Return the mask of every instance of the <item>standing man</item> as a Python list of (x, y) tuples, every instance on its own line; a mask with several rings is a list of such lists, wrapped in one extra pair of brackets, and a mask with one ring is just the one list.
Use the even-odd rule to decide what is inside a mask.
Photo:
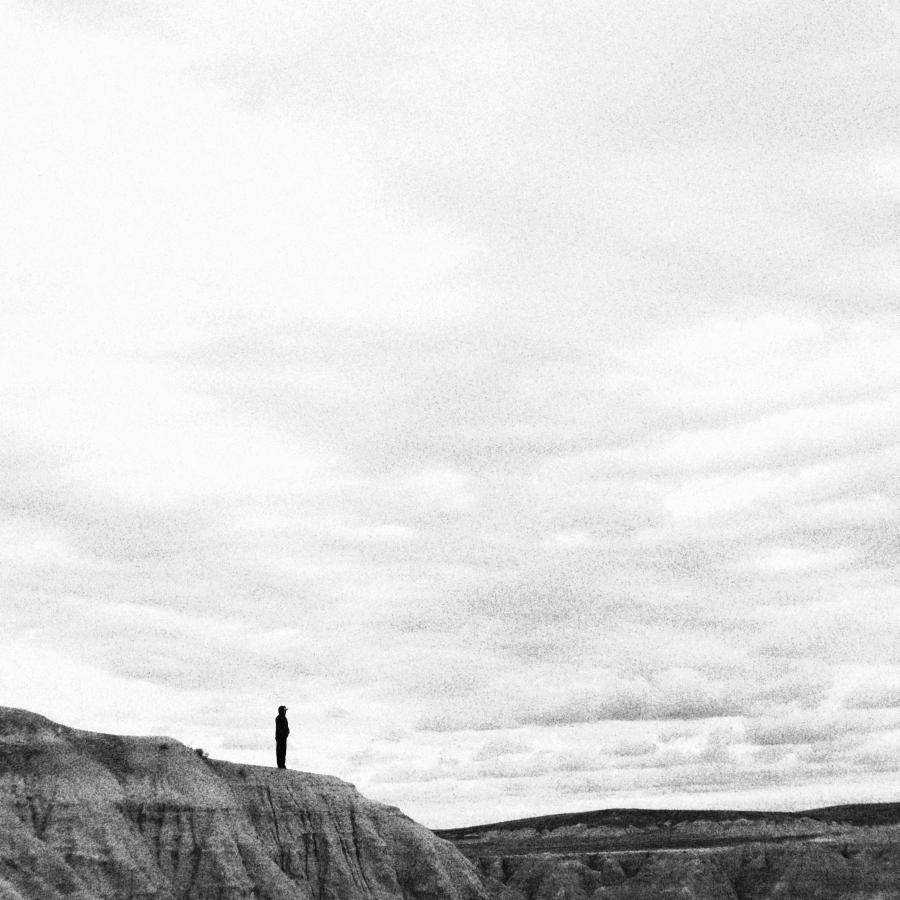
[(275, 734), (277, 767), (280, 769), (286, 768), (285, 763), (287, 738), (290, 732), (288, 721), (285, 715), (288, 707), (282, 706), (278, 706), (278, 715), (275, 720), (276, 728)]

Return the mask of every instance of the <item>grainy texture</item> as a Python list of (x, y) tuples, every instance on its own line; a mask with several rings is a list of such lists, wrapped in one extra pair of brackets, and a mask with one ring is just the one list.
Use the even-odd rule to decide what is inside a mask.
[(457, 844), (478, 866), (486, 885), (499, 900), (638, 900), (672, 897), (684, 900), (813, 900), (868, 900), (900, 898), (900, 828), (896, 823), (896, 806), (874, 806), (867, 808), (840, 808), (795, 814), (615, 810), (586, 814), (579, 824), (577, 814), (456, 830)]
[(473, 867), (454, 847), (393, 808), (367, 800), (351, 785), (332, 777), (207, 760), (172, 739), (111, 736), (70, 729), (25, 711), (0, 708), (0, 900), (99, 900), (105, 898), (232, 900), (239, 898), (349, 900), (477, 900), (486, 896)]

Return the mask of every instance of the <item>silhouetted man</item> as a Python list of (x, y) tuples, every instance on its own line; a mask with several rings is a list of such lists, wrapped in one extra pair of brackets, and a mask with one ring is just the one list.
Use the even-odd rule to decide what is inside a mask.
[(285, 763), (287, 738), (290, 732), (288, 721), (285, 715), (288, 707), (282, 706), (278, 706), (278, 715), (275, 720), (276, 728), (275, 734), (277, 767), (280, 769), (286, 768)]

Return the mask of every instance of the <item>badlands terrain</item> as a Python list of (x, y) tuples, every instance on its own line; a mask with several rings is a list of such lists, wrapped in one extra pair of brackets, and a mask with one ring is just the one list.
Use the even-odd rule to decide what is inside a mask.
[(0, 900), (99, 900), (107, 898), (222, 900), (265, 897), (274, 900), (493, 900), (638, 900), (642, 898), (855, 898), (900, 898), (900, 804), (841, 807), (797, 813), (653, 810), (607, 810), (515, 821), (433, 833), (394, 808), (365, 799), (352, 786), (332, 777), (209, 760), (172, 739), (114, 736), (71, 729), (26, 711), (0, 707)]
[(0, 707), (0, 900), (95, 900), (99, 898), (226, 900), (265, 898), (272, 900), (362, 898), (432, 900), (483, 900), (487, 895), (472, 865), (452, 846), (393, 808), (366, 800), (350, 785), (332, 777), (209, 760), (171, 739), (114, 736), (70, 729), (25, 711)]
[(703, 898), (707, 900), (763, 900), (767, 898), (855, 898), (900, 898), (900, 803), (826, 808), (797, 813), (618, 809), (545, 817), (437, 832), (451, 841), (476, 865), (488, 891), (504, 900), (549, 900), (553, 898), (605, 900), (638, 900), (644, 898)]

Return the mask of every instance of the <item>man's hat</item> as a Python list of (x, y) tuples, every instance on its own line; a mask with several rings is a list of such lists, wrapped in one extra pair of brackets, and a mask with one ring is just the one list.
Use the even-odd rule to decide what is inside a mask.
[(279, 706), (278, 709), (279, 712), (287, 711), (287, 707), (285, 706)]

